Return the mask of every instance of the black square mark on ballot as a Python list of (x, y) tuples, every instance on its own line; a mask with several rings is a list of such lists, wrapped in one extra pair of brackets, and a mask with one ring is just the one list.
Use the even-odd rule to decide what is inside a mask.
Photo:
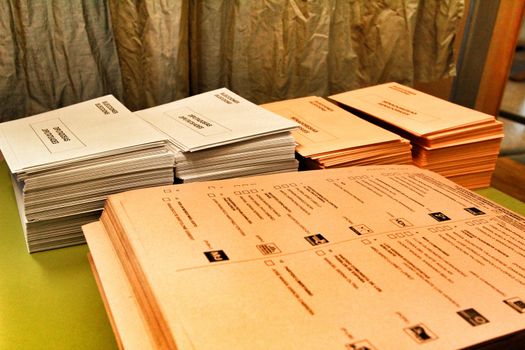
[(268, 243), (257, 245), (257, 247), (259, 250), (263, 255), (267, 255), (281, 253), (281, 251), (277, 246), (276, 244), (272, 242), (273, 243)]
[(490, 321), (474, 309), (472, 308), (468, 309), (462, 310), (456, 313), (460, 316), (470, 324), (473, 326), (477, 326), (488, 323)]
[(438, 338), (430, 329), (423, 324), (420, 323), (404, 329), (407, 334), (418, 343), (425, 343), (434, 340)]
[(230, 260), (226, 254), (223, 250), (216, 250), (214, 251), (210, 251), (204, 252), (205, 255), (209, 262), (218, 262)]
[(446, 216), (446, 215), (441, 212), (436, 212), (428, 214), (437, 221), (439, 222), (446, 221), (450, 220), (450, 218)]
[(376, 350), (376, 348), (371, 345), (369, 341), (365, 340), (362, 340), (357, 342), (345, 345), (345, 349), (352, 350)]
[(482, 215), (483, 215), (486, 213), (475, 207), (471, 207), (469, 208), (464, 208), (464, 210), (475, 216)]
[(329, 242), (323, 235), (319, 234), (317, 234), (313, 235), (304, 237), (312, 246), (314, 246), (327, 243)]
[(520, 313), (525, 313), (525, 303), (522, 299), (515, 297), (516, 298), (512, 298), (505, 300), (504, 299), (504, 303), (511, 307), (515, 310)]

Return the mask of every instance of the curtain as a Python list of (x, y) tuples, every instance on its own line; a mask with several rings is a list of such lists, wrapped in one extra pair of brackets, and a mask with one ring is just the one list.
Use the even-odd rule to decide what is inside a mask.
[(103, 1), (53, 0), (45, 1), (30, 1), (2, 0), (0, 4), (0, 99), (0, 121), (8, 120), (34, 114), (111, 93), (118, 98), (122, 97), (121, 73), (110, 22), (108, 4)]
[(240, 1), (217, 0), (213, 1), (196, 1), (192, 8), (194, 21), (191, 32), (192, 62), (192, 92), (202, 92), (225, 85), (254, 102), (259, 103), (309, 95), (323, 96), (383, 82), (394, 81), (410, 85), (415, 81), (427, 82), (454, 75), (453, 45), (455, 34), (464, 8), (463, 1), (426, 0), (385, 0), (381, 1), (335, 0), (311, 1), (290, 0)]
[(454, 75), (453, 45), (458, 24), (463, 12), (464, 0), (262, 0), (255, 1), (241, 0), (66, 0), (30, 1), (4, 0), (0, 5), (0, 96), (3, 102), (0, 106), (0, 120), (8, 120), (38, 113), (110, 93), (114, 95), (133, 111), (168, 102), (194, 94), (225, 86), (256, 103), (260, 103), (308, 95), (326, 95), (388, 81), (397, 81), (409, 85), (416, 81), (429, 82)]
[(111, 20), (122, 73), (122, 82), (124, 90), (123, 102), (130, 110), (138, 110), (179, 99), (189, 95), (189, 45), (188, 41), (189, 25), (189, 1), (182, 0), (151, 1), (117, 0), (110, 0)]

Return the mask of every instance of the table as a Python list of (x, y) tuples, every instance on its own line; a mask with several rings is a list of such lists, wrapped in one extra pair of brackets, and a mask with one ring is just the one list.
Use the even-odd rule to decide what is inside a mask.
[[(26, 249), (8, 169), (5, 162), (1, 160), (0, 168), (0, 349), (118, 349), (86, 256), (88, 248), (84, 245), (43, 252), (28, 254)], [(493, 188), (475, 191), (518, 213), (525, 215), (525, 204)]]
[(88, 245), (83, 245), (38, 253), (28, 254), (7, 166), (3, 160), (0, 164), (0, 349), (118, 349), (117, 345), (99, 293), (87, 259)]

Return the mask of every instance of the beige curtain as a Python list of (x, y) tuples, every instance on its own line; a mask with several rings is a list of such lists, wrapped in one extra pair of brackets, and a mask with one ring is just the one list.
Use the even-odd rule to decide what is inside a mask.
[(108, 7), (105, 1), (56, 0), (42, 1), (1, 0), (0, 5), (0, 101), (0, 121), (14, 119), (111, 93), (120, 98), (122, 94), (121, 73), (110, 24)]
[(189, 68), (189, 49), (188, 42), (189, 20), (188, 10), (189, 0), (148, 1), (118, 0), (110, 0), (111, 17), (122, 73), (122, 82), (124, 90), (123, 103), (132, 110), (136, 110), (168, 102), (188, 96), (190, 91)]
[(257, 103), (315, 94), (321, 96), (387, 81), (396, 81), (410, 85), (415, 81), (433, 81), (455, 74), (452, 53), (455, 33), (463, 11), (463, 1), (449, 0), (399, 0), (351, 1), (324, 0), (314, 1), (289, 0), (239, 1), (215, 0), (211, 1), (195, 1), (192, 6), (193, 22), (190, 45), (192, 49), (192, 92), (200, 92), (223, 86), (227, 86), (249, 99)]
[(99, 0), (95, 1), (65, 0), (30, 1), (5, 0), (0, 3), (0, 95), (3, 102), (0, 106), (0, 121), (37, 113), (109, 93), (113, 94), (133, 111), (224, 86), (257, 103), (315, 94), (321, 96), (387, 81), (411, 84), (415, 81), (431, 81), (454, 75), (453, 48), (456, 29), (463, 12), (464, 0), (257, 0)]

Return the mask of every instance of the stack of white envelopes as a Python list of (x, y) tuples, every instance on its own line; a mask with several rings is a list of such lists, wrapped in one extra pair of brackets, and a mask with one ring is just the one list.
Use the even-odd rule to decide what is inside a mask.
[(303, 169), (312, 169), (379, 164), (411, 164), (412, 162), (410, 142), (396, 134), (371, 123), (352, 114), (320, 97), (314, 96), (300, 98), (270, 103), (261, 106), (267, 109), (299, 123), (300, 127), (292, 132), (298, 144), (296, 149)]
[(243, 176), (282, 172), (297, 170), (298, 164), (294, 157), (295, 141), (290, 131), (298, 125), (294, 122), (264, 109), (250, 102), (225, 88), (215, 90), (137, 112), (139, 116), (167, 135), (171, 143), (172, 149), (175, 153), (175, 175), (178, 180), (184, 182), (230, 178)]
[(460, 106), (396, 83), (387, 83), (330, 96), (330, 98), (348, 107), (354, 112), (409, 139), (412, 143), (412, 154), (414, 163), (419, 166), (436, 172), (468, 188), (479, 188), (489, 186), (499, 152), (499, 148), (503, 133), (502, 123), (496, 120), (493, 116)]
[(169, 150), (165, 136), (132, 113), (112, 96), (108, 95), (88, 101), (25, 118), (0, 124), (0, 147), (12, 174), (14, 188), (25, 233), (28, 250), (32, 252), (84, 243), (81, 225), (97, 219), (108, 195), (126, 190), (173, 183), (173, 155)]

